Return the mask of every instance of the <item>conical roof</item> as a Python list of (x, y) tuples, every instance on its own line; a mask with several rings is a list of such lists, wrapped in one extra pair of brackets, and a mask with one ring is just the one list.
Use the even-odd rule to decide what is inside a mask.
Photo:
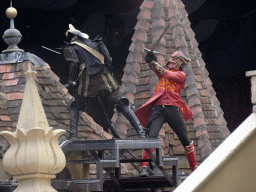
[[(171, 21), (171, 25), (157, 47), (155, 51), (160, 52), (157, 54), (158, 62), (162, 64), (166, 63), (170, 54), (176, 51), (182, 51), (185, 55), (191, 59), (190, 64), (185, 67), (184, 71), (187, 76), (185, 87), (181, 92), (182, 99), (187, 103), (194, 113), (193, 118), (186, 123), (190, 139), (194, 142), (197, 160), (199, 164), (230, 134), (219, 103), (212, 85), (205, 63), (202, 58), (194, 33), (191, 28), (187, 13), (181, 0), (145, 0), (141, 6), (137, 24), (135, 27), (135, 32), (132, 39), (132, 43), (129, 49), (129, 53), (122, 80), (122, 84), (120, 90), (124, 96), (128, 98), (133, 106), (137, 109), (147, 101), (152, 95), (155, 87), (158, 82), (158, 78), (150, 68), (146, 64), (143, 58), (145, 54), (144, 48), (150, 49), (152, 43), (156, 42), (167, 24)], [(181, 172), (190, 172), (189, 167), (184, 154), (183, 148), (177, 136), (166, 123), (160, 133), (162, 139), (164, 156), (178, 156), (179, 160), (179, 167)], [(136, 133), (122, 116), (115, 115), (112, 120), (114, 121), (117, 128), (120, 133), (129, 137), (135, 137)]]

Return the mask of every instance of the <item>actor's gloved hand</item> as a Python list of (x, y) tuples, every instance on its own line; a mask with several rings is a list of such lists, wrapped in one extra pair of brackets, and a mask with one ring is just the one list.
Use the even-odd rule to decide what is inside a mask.
[(152, 51), (148, 51), (146, 55), (145, 54), (144, 59), (147, 63), (151, 63), (153, 60), (157, 61), (157, 57), (156, 56)]
[(68, 84), (65, 85), (66, 89), (67, 88), (70, 95), (75, 96), (76, 90), (76, 85), (77, 85), (75, 81), (69, 80), (68, 79)]
[(76, 86), (77, 83), (74, 81), (69, 80), (69, 85), (74, 86)]

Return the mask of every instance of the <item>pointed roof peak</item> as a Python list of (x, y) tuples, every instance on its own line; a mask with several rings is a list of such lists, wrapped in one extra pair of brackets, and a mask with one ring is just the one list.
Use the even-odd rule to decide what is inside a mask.
[(34, 80), (34, 75), (37, 73), (33, 71), (32, 70), (29, 62), (27, 73), (25, 73), (26, 77), (26, 84), (22, 103), (19, 117), (17, 125), (17, 128), (22, 128), (28, 131), (28, 130), (32, 129), (36, 127), (44, 128), (48, 128), (49, 126), (43, 107), (42, 103), (40, 99), (38, 91)]
[[(29, 76), (34, 77), (35, 73), (36, 74), (38, 73), (34, 71), (32, 71), (30, 64), (28, 66), (27, 73), (26, 71), (24, 75), (28, 78)], [(33, 81), (33, 80), (32, 79), (32, 81)]]

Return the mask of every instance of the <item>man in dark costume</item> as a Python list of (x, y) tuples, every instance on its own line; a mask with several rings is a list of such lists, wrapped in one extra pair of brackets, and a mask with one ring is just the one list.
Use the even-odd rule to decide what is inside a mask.
[[(163, 66), (156, 62), (156, 56), (149, 50), (144, 59), (159, 78), (159, 82), (156, 86), (153, 96), (143, 105), (139, 109), (134, 112), (138, 118), (143, 126), (149, 128), (149, 137), (153, 138), (157, 138), (160, 130), (163, 124), (167, 122), (177, 135), (185, 149), (185, 153), (187, 157), (192, 172), (197, 166), (193, 143), (189, 140), (186, 126), (185, 121), (189, 120), (193, 116), (192, 112), (185, 102), (182, 101), (180, 94), (181, 89), (185, 86), (186, 76), (182, 69), (186, 63), (187, 64), (189, 60), (183, 53), (178, 51), (173, 53), (165, 66)], [(147, 162), (142, 162), (140, 176), (147, 176), (146, 170), (149, 163)], [(149, 156), (145, 150), (143, 150), (143, 158), (149, 158)], [(154, 149), (150, 149), (151, 153)]]
[[(65, 59), (69, 64), (69, 76), (68, 80), (69, 88), (69, 92), (73, 97), (70, 103), (70, 120), (71, 138), (77, 138), (77, 130), (79, 119), (79, 111), (86, 111), (94, 120), (97, 123), (103, 127), (105, 131), (108, 131), (111, 117), (114, 107), (125, 116), (137, 132), (139, 137), (143, 138), (145, 135), (143, 128), (135, 115), (129, 105), (129, 100), (123, 97), (119, 91), (119, 87), (120, 87), (115, 79), (112, 75), (112, 60), (106, 47), (102, 41), (102, 38), (97, 37), (93, 40), (90, 40), (88, 35), (77, 30), (70, 24), (69, 29), (66, 33), (70, 43), (63, 47), (63, 55)], [(106, 110), (108, 118), (106, 118)]]

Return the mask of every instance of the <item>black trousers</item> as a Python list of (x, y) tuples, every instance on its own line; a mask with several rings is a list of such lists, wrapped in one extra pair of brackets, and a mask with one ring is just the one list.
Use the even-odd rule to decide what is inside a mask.
[(191, 142), (190, 141), (188, 137), (188, 133), (184, 118), (179, 110), (176, 106), (164, 106), (159, 105), (152, 108), (151, 113), (151, 114), (148, 124), (147, 122), (147, 126), (149, 129), (149, 137), (153, 138), (157, 138), (159, 134), (161, 127), (162, 129), (163, 124), (167, 122), (169, 125), (177, 135), (179, 138), (184, 148), (187, 146), (189, 146)]

